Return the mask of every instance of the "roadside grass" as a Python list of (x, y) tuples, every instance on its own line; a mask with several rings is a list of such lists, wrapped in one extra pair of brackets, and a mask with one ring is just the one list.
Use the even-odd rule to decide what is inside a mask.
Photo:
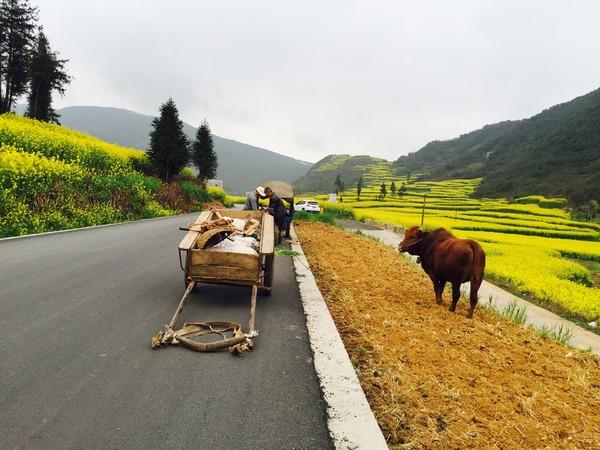
[(506, 319), (517, 325), (523, 325), (527, 319), (526, 308), (518, 304), (517, 300), (513, 300), (506, 305), (501, 311), (500, 309), (500, 315)]
[[(502, 308), (500, 310), (493, 302), (491, 296), (485, 306), (507, 320), (518, 326), (526, 325), (527, 317), (526, 307), (519, 305), (518, 301), (514, 299)], [(540, 337), (554, 340), (560, 344), (568, 347), (573, 336), (573, 330), (561, 324), (562, 325), (550, 326), (545, 326), (537, 327), (530, 325), (528, 327), (538, 334)]]
[(293, 257), (300, 256), (300, 253), (296, 252), (296, 251), (285, 248), (276, 247), (275, 251), (275, 255), (278, 256), (289, 256)]
[(562, 325), (550, 327), (546, 326), (538, 327), (534, 327), (535, 332), (544, 338), (549, 338), (554, 340), (563, 345), (568, 345), (574, 335), (571, 328)]
[(330, 214), (326, 213), (312, 213), (303, 211), (299, 211), (294, 213), (293, 219), (295, 222), (298, 221), (317, 222), (326, 223), (330, 225), (335, 225), (334, 216)]

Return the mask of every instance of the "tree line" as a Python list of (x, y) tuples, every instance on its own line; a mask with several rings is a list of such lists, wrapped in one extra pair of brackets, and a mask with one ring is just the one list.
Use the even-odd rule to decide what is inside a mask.
[(52, 49), (42, 26), (38, 22), (38, 9), (31, 6), (28, 0), (0, 0), (0, 113), (11, 112), (17, 101), (23, 96), (27, 95), (27, 109), (25, 115), (43, 121), (59, 123), (59, 116), (52, 107), (52, 96), (54, 91), (64, 96), (65, 86), (72, 80), (64, 68), (68, 60), (60, 58), (58, 53)]
[[(398, 195), (401, 199), (407, 190), (405, 183), (402, 183), (399, 188), (394, 181), (392, 181), (389, 189), (392, 195)], [(338, 173), (334, 183), (336, 195), (340, 197), (340, 201), (343, 201), (341, 194), (345, 189), (345, 185)], [(358, 180), (356, 184), (356, 197), (357, 201), (360, 201), (360, 197), (364, 186), (363, 176), (361, 175)], [(388, 194), (388, 188), (385, 181), (380, 185), (380, 190), (377, 199), (380, 200), (384, 200)], [(410, 183), (410, 174), (408, 180), (407, 178), (407, 183)]]
[(179, 117), (179, 113), (174, 100), (170, 98), (159, 108), (159, 116), (153, 119), (148, 154), (153, 174), (165, 181), (170, 181), (191, 163), (195, 166), (198, 172), (198, 178), (204, 187), (208, 180), (216, 177), (218, 163), (216, 154), (214, 150), (213, 138), (208, 121), (204, 119), (197, 131), (195, 139), (191, 143), (183, 129), (183, 122)]

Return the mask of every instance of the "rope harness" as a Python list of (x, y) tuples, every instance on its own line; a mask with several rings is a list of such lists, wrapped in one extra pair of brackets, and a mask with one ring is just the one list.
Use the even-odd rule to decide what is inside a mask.
[[(186, 348), (200, 352), (212, 352), (228, 348), (231, 353), (239, 353), (251, 350), (253, 346), (251, 338), (257, 335), (255, 331), (253, 335), (248, 335), (243, 333), (239, 324), (233, 322), (211, 321), (212, 322), (190, 323), (185, 323), (181, 329), (175, 331), (169, 326), (152, 338), (152, 348), (156, 349), (162, 346), (182, 344)], [(201, 342), (193, 340), (193, 338), (207, 336), (212, 334), (220, 335), (223, 339), (209, 342)], [(232, 335), (228, 337), (228, 333)]]
[[(174, 330), (175, 325), (184, 308), (188, 298), (197, 283), (191, 280), (169, 324), (165, 325), (165, 328), (154, 336), (151, 341), (151, 348), (156, 349), (170, 345), (181, 345), (189, 349), (200, 352), (212, 352), (228, 348), (231, 353), (241, 353), (253, 350), (253, 338), (259, 334), (254, 328), (256, 300), (256, 289), (254, 285), (252, 293), (251, 311), (248, 334), (243, 332), (240, 324), (226, 321), (213, 321), (189, 323), (185, 323), (181, 329)], [(222, 339), (206, 342), (200, 342), (193, 339), (210, 335), (219, 335)]]
[[(423, 241), (423, 237), (412, 242), (407, 245), (404, 245), (403, 247), (407, 249)], [(402, 245), (402, 243), (400, 244)]]

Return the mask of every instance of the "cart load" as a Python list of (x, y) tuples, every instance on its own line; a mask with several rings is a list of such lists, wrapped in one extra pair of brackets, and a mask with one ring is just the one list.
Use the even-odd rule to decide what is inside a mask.
[[(256, 299), (259, 292), (270, 296), (273, 281), (274, 243), (274, 224), (272, 216), (262, 211), (245, 211), (226, 209), (211, 209), (200, 214), (196, 220), (183, 229), (188, 232), (178, 246), (180, 265), (183, 271), (186, 290), (169, 324), (152, 339), (152, 347), (157, 348), (171, 344), (175, 345), (179, 344), (197, 351), (214, 351), (227, 348), (235, 352), (250, 350), (253, 345), (252, 338), (256, 337), (255, 322)], [(247, 332), (237, 323), (222, 321), (185, 323), (181, 329), (173, 329), (188, 299), (197, 283), (206, 283), (247, 286), (251, 289), (250, 306), (250, 315)], [(220, 339), (214, 340), (214, 335), (218, 335)]]

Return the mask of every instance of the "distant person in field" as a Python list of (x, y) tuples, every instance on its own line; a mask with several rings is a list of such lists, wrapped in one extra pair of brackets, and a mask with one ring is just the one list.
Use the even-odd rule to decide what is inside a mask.
[(285, 205), (282, 199), (277, 195), (273, 191), (270, 187), (266, 187), (264, 191), (266, 196), (269, 200), (268, 212), (273, 215), (275, 224), (277, 227), (277, 237), (278, 235), (277, 243), (281, 245), (281, 232), (285, 229), (286, 223), (286, 215), (287, 213)]
[(262, 186), (258, 186), (254, 192), (250, 191), (246, 193), (246, 199), (245, 204), (243, 210), (258, 210), (258, 204), (259, 198), (266, 198), (265, 190)]

